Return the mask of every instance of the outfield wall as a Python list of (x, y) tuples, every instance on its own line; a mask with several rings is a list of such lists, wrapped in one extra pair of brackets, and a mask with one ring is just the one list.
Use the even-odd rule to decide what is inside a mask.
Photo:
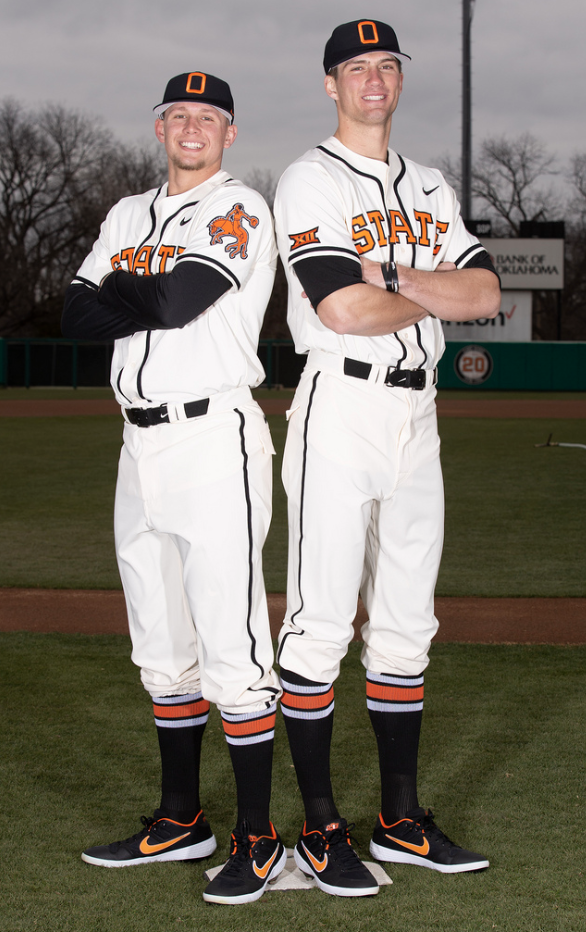
[[(469, 390), (586, 391), (586, 342), (520, 342), (502, 343), (488, 341), (475, 343), (447, 342), (445, 353), (439, 365), (439, 388)], [(62, 339), (0, 338), (0, 386), (51, 386), (96, 387), (108, 385), (112, 343), (95, 343)], [(266, 386), (295, 387), (304, 365), (304, 357), (296, 355), (291, 340), (261, 340), (259, 355), (267, 375)], [(465, 381), (464, 376), (474, 381)]]

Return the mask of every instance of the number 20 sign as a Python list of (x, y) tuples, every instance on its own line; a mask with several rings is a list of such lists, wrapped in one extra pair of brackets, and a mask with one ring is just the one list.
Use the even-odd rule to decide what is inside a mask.
[(485, 382), (491, 375), (493, 368), (493, 361), (491, 355), (484, 347), (476, 345), (467, 345), (458, 352), (454, 361), (454, 367), (457, 375), (465, 384), (476, 385)]

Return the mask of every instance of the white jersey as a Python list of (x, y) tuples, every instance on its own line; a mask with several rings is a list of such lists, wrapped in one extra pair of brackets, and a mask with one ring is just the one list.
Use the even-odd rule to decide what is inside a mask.
[(92, 251), (82, 265), (74, 282), (81, 279), (99, 285), (103, 277), (115, 268), (143, 275), (170, 272), (177, 262), (194, 261), (205, 264), (222, 273), (232, 286), (217, 302), (183, 328), (139, 332), (115, 341), (111, 378), (117, 401), (123, 406), (141, 406), (189, 402), (242, 386), (258, 386), (265, 374), (257, 355), (259, 333), (274, 279), (276, 256), (271, 215), (262, 196), (221, 170), (204, 183), (184, 193), (167, 197), (167, 184), (140, 195), (122, 199), (108, 214)]
[(461, 269), (484, 248), (466, 229), (455, 194), (439, 171), (419, 165), (389, 150), (387, 163), (362, 156), (345, 147), (337, 138), (331, 137), (319, 146), (307, 152), (286, 170), (279, 183), (275, 203), (275, 215), (278, 243), (289, 283), (288, 321), (299, 354), (318, 349), (366, 362), (408, 368), (434, 369), (445, 347), (440, 320), (429, 317), (394, 334), (374, 337), (339, 335), (323, 325), (306, 297), (295, 271), (296, 261), (311, 257), (347, 257), (359, 263), (361, 255), (378, 262), (393, 260), (400, 265), (431, 271), (444, 261), (454, 262)]

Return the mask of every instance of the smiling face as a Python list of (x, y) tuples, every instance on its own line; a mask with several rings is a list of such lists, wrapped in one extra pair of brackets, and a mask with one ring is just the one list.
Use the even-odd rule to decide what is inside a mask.
[(393, 113), (397, 106), (403, 83), (403, 78), (398, 60), (387, 51), (373, 51), (356, 57), (337, 66), (336, 75), (328, 74), (325, 79), (326, 92), (336, 103), (340, 120), (374, 126), (389, 123)]
[(180, 193), (205, 181), (220, 169), (224, 150), (231, 146), (237, 136), (237, 127), (229, 125), (228, 120), (215, 108), (207, 104), (188, 101), (175, 103), (168, 107), (162, 118), (155, 121), (155, 133), (160, 142), (165, 146), (169, 168), (169, 194)]

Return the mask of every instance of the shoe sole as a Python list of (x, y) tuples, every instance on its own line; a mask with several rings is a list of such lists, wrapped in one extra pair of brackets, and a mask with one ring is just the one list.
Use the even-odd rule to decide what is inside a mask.
[(489, 867), (489, 861), (484, 859), (477, 861), (460, 864), (445, 864), (434, 862), (422, 857), (404, 852), (392, 850), (386, 847), (377, 844), (371, 840), (370, 845), (370, 853), (378, 861), (397, 863), (404, 863), (424, 867), (435, 870), (442, 873), (457, 873), (483, 870)]
[(276, 880), (286, 865), (287, 855), (284, 846), (282, 853), (279, 859), (273, 867), (262, 887), (250, 893), (231, 896), (215, 894), (210, 894), (204, 891), (203, 896), (204, 901), (206, 902), (224, 905), (238, 905), (253, 902), (261, 898), (269, 883)]
[(83, 852), (80, 859), (89, 864), (111, 868), (115, 868), (169, 861), (179, 861), (205, 858), (212, 854), (217, 848), (217, 843), (214, 835), (200, 843), (171, 851), (163, 852), (159, 854), (125, 860), (112, 860), (95, 857)]
[(374, 880), (375, 886), (371, 887), (358, 888), (340, 887), (325, 883), (320, 876), (304, 858), (299, 852), (296, 845), (294, 849), (294, 857), (297, 867), (306, 875), (314, 878), (319, 889), (328, 894), (337, 896), (346, 897), (372, 896), (378, 894), (379, 887)]

